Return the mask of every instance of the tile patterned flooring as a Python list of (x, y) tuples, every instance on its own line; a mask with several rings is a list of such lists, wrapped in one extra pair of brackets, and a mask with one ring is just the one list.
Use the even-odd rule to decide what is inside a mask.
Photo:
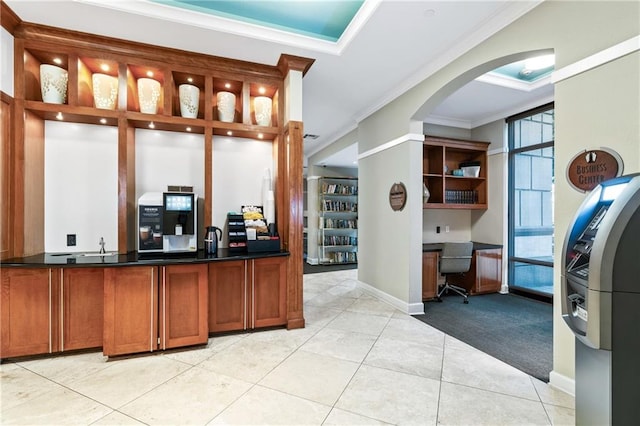
[(210, 338), (207, 347), (107, 361), (99, 352), (1, 364), (1, 399), (0, 424), (90, 425), (186, 424), (199, 425), (235, 424), (344, 425), (530, 425), (574, 424), (574, 398), (407, 315), (361, 290), (358, 286), (356, 270), (304, 275), (304, 292), (306, 328), (297, 330), (278, 330), (239, 334)]

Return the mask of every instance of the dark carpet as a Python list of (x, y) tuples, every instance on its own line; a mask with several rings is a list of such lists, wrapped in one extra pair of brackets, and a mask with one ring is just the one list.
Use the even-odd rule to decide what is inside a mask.
[(311, 265), (306, 262), (304, 262), (303, 270), (303, 274), (309, 274), (335, 271), (353, 269), (357, 269), (357, 264), (343, 264), (321, 265)]
[(551, 304), (512, 294), (493, 294), (470, 296), (468, 304), (462, 304), (462, 297), (452, 294), (443, 296), (443, 302), (425, 302), (425, 315), (414, 315), (418, 319), (520, 370), (545, 382), (549, 382), (549, 374), (552, 369), (552, 358), (553, 308)]

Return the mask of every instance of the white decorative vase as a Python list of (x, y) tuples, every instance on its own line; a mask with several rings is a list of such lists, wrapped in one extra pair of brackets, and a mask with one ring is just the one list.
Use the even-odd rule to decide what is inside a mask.
[(261, 126), (271, 126), (272, 104), (271, 98), (263, 96), (259, 96), (254, 98), (254, 108), (256, 123)]
[(150, 114), (157, 114), (158, 100), (160, 97), (160, 92), (161, 86), (159, 82), (153, 79), (147, 78), (139, 78), (137, 82), (138, 90), (138, 98), (140, 106), (140, 112)]
[(235, 94), (228, 92), (222, 91), (217, 93), (218, 120), (225, 122), (233, 122), (235, 117)]
[(423, 182), (423, 204), (427, 204), (428, 201), (430, 197), (430, 192), (426, 185)]
[(92, 74), (93, 93), (95, 108), (115, 110), (118, 93), (118, 78), (104, 74), (98, 73)]
[(53, 65), (43, 64), (40, 67), (40, 80), (42, 96), (42, 100), (47, 103), (62, 104), (66, 102), (68, 79), (68, 72), (64, 69)]
[(183, 84), (178, 87), (179, 91), (180, 107), (181, 116), (187, 118), (197, 118), (198, 114), (199, 104), (199, 99), (200, 91), (198, 87), (193, 85), (187, 84)]

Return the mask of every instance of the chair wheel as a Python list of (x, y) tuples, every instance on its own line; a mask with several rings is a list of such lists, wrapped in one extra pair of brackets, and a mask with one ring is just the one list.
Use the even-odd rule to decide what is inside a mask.
[(438, 302), (442, 303), (443, 301), (441, 297), (437, 297), (437, 302)]
[(469, 303), (467, 299), (464, 299), (463, 303), (466, 304), (468, 304)]

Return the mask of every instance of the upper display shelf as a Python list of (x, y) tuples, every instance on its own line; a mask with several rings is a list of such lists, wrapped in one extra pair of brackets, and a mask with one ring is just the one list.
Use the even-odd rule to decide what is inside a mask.
[(197, 119), (216, 122), (214, 127), (233, 129), (233, 124), (245, 124), (244, 131), (249, 131), (248, 126), (268, 134), (275, 134), (279, 121), (279, 101), (283, 82), (274, 80), (249, 81), (242, 78), (170, 69), (167, 65), (152, 63), (147, 64), (118, 62), (105, 58), (67, 54), (58, 54), (36, 49), (24, 49), (24, 96), (31, 108), (48, 110), (47, 106), (39, 108), (37, 102), (55, 105), (66, 105), (75, 109), (68, 115), (104, 115), (108, 121), (110, 111), (123, 111), (142, 114), (133, 116), (135, 120), (160, 122), (171, 125), (186, 126), (190, 121), (173, 122), (167, 118)]

